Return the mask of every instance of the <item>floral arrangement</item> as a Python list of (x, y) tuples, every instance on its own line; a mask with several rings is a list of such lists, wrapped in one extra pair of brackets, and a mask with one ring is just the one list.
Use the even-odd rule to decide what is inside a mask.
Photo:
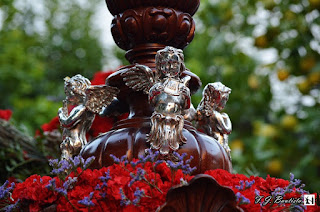
[[(175, 153), (178, 162), (159, 160), (159, 153), (148, 150), (145, 155), (129, 162), (125, 156), (118, 158), (111, 155), (115, 163), (111, 166), (93, 170), (88, 168), (95, 157), (89, 158), (85, 160), (79, 156), (68, 160), (50, 160), (50, 164), (53, 168), (52, 173), (55, 177), (32, 175), (23, 182), (18, 184), (6, 182), (0, 189), (0, 197), (3, 211), (12, 211), (21, 208), (27, 208), (31, 211), (38, 211), (53, 206), (56, 211), (154, 211), (165, 202), (167, 193), (171, 187), (187, 184), (193, 177), (191, 173), (196, 169), (189, 166), (192, 157), (187, 159), (185, 154), (180, 155)], [(305, 207), (301, 202), (293, 202), (289, 199), (300, 198), (309, 192), (303, 190), (304, 185), (291, 174), (289, 181), (270, 177), (264, 178), (254, 176), (248, 177), (241, 174), (232, 174), (224, 170), (217, 169), (204, 172), (212, 177), (222, 185), (231, 188), (236, 195), (237, 205), (245, 211), (319, 211), (320, 207), (314, 206)], [(266, 200), (257, 203), (257, 197), (271, 196), (271, 201)], [(289, 202), (274, 203), (278, 195)]]

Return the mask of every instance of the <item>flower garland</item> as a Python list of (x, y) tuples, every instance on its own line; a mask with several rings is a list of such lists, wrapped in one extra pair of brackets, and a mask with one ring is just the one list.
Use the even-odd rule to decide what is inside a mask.
[[(167, 192), (174, 186), (186, 184), (194, 177), (190, 174), (196, 169), (189, 166), (192, 157), (186, 160), (186, 154), (178, 155), (180, 154), (174, 153), (179, 162), (174, 163), (170, 161), (158, 160), (159, 152), (154, 153), (148, 149), (146, 156), (142, 156), (129, 162), (125, 156), (117, 158), (111, 154), (115, 164), (111, 166), (93, 170), (88, 169), (95, 157), (91, 157), (86, 160), (77, 155), (74, 159), (64, 160), (50, 160), (50, 164), (53, 168), (52, 173), (55, 177), (32, 175), (23, 182), (16, 185), (7, 181), (0, 189), (0, 202), (4, 210), (11, 211), (21, 208), (27, 208), (31, 211), (39, 211), (50, 206), (54, 205), (57, 211), (154, 211), (165, 202)], [(274, 203), (277, 196), (280, 196), (287, 200), (295, 198), (301, 198), (303, 194), (309, 193), (303, 190), (304, 185), (291, 174), (289, 181), (281, 179), (273, 178), (269, 176), (265, 179), (255, 176), (247, 177), (241, 174), (232, 174), (224, 170), (218, 169), (205, 172), (222, 185), (231, 188), (236, 195), (238, 206), (246, 211), (319, 211), (320, 207), (314, 206), (305, 206), (301, 203)], [(272, 201), (265, 200), (257, 203), (257, 198), (271, 196)]]

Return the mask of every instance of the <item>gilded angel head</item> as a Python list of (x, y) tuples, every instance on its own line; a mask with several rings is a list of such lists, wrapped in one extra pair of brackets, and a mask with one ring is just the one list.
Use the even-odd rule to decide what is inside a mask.
[(169, 46), (168, 46), (163, 49), (158, 51), (156, 55), (156, 69), (162, 73), (165, 77), (174, 77), (178, 76), (185, 70), (184, 61), (184, 57), (183, 52), (181, 49), (177, 49), (173, 47)]

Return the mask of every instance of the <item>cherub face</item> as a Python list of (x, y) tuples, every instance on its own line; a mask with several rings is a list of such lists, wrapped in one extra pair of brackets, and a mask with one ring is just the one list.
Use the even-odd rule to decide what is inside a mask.
[(70, 85), (66, 88), (65, 92), (67, 101), (71, 104), (77, 104), (79, 103), (81, 98), (79, 97), (81, 97), (76, 91), (74, 88), (74, 86)]
[(167, 77), (174, 77), (178, 75), (179, 75), (181, 68), (181, 62), (179, 56), (176, 54), (168, 54), (166, 58), (163, 58), (162, 62), (161, 60), (161, 66), (160, 68), (163, 74)]
[(67, 77), (63, 80), (65, 80), (65, 83), (64, 88), (66, 96), (66, 100), (71, 104), (78, 104), (84, 101), (85, 95), (85, 91), (91, 84), (89, 80), (78, 74), (79, 75), (76, 75), (71, 78)]

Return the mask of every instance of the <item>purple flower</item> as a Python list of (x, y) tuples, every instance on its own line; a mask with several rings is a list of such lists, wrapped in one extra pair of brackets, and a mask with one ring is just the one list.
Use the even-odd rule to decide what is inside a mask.
[(251, 188), (252, 186), (255, 182), (255, 180), (251, 180), (253, 181), (248, 182), (250, 181), (245, 181), (245, 189)]
[(123, 161), (126, 166), (128, 163), (129, 163), (127, 159), (127, 157), (128, 156), (124, 155), (122, 156), (121, 156), (120, 160), (122, 163)]
[(71, 159), (73, 158), (70, 158), (73, 163), (74, 167), (78, 167), (79, 166), (81, 162), (80, 158), (82, 157), (80, 156), (75, 156), (73, 160)]
[(124, 193), (123, 189), (121, 188), (120, 187), (119, 192), (121, 197), (120, 204), (121, 206), (125, 206), (123, 205), (127, 206), (131, 204), (131, 202), (126, 196)]
[(81, 167), (84, 170), (88, 168), (95, 158), (93, 155), (85, 160), (80, 156), (76, 156), (73, 160), (72, 158), (60, 160), (60, 162), (59, 163), (57, 159), (53, 160), (49, 160), (50, 167), (51, 166), (55, 168), (50, 172), (53, 174), (58, 175), (60, 179), (62, 179), (68, 175), (71, 171), (76, 170), (77, 167)]
[[(51, 179), (49, 182), (49, 184), (45, 186), (46, 188), (50, 190), (55, 191), (60, 194), (64, 196), (67, 196), (67, 188), (57, 188), (56, 185), (56, 179)], [(67, 187), (66, 183), (65, 181), (64, 186), (66, 186)]]
[(145, 178), (145, 172), (146, 174), (145, 170), (141, 169), (142, 168), (138, 168), (137, 171), (137, 173), (136, 174), (132, 173), (130, 173), (130, 175), (132, 178), (132, 179), (129, 184), (129, 187), (132, 186), (133, 183), (137, 181), (140, 181), (147, 178)]
[(87, 196), (83, 198), (84, 199), (78, 201), (79, 204), (82, 204), (88, 207), (95, 206), (95, 205), (91, 200), (93, 196), (94, 192), (91, 192), (88, 198)]
[(144, 190), (140, 190), (137, 186), (135, 193), (134, 191), (134, 195), (136, 198), (132, 200), (133, 205), (138, 205), (142, 197), (144, 197), (145, 193)]
[(56, 166), (57, 168), (52, 170), (51, 173), (57, 175), (64, 174), (73, 167), (69, 162), (68, 160), (61, 160)]
[(148, 161), (149, 161), (150, 157), (150, 155), (138, 155), (138, 159), (143, 163), (144, 163)]
[(9, 182), (7, 179), (6, 181), (0, 188), (0, 199), (8, 198), (7, 197), (11, 194), (10, 193), (13, 189), (15, 187), (15, 183), (13, 181), (10, 186), (10, 187), (7, 188), (7, 187), (9, 183)]
[(97, 184), (95, 188), (93, 189), (97, 190), (101, 190), (101, 188), (100, 184)]
[(139, 160), (135, 162), (131, 161), (130, 164), (134, 169), (140, 162), (141, 164), (141, 161)]
[(59, 160), (57, 159), (49, 159), (49, 164), (51, 167), (55, 167), (58, 166)]
[(294, 181), (292, 181), (292, 184), (295, 186), (299, 186), (301, 184), (301, 180), (299, 179), (294, 179)]
[(239, 202), (239, 205), (246, 204), (250, 204), (250, 200), (244, 196), (239, 192), (237, 192), (236, 195), (236, 201)]
[(254, 180), (250, 181), (245, 181), (245, 182), (242, 180), (239, 181), (240, 185), (238, 186), (234, 186), (239, 190), (244, 190), (252, 187), (252, 186), (255, 182)]
[(145, 162), (154, 162), (158, 160), (158, 157), (160, 153), (159, 151), (154, 151), (150, 149), (146, 149), (145, 152), (146, 157), (144, 157), (142, 161)]
[(49, 179), (49, 184), (45, 186), (47, 189), (51, 190), (55, 190), (56, 186), (56, 179), (51, 179), (50, 181)]
[(279, 196), (284, 196), (285, 194), (285, 189), (283, 189), (279, 187), (277, 187), (272, 193), (271, 191), (271, 195), (274, 197), (281, 195)]
[(85, 160), (81, 157), (79, 157), (80, 161), (80, 164), (84, 164), (85, 162)]
[(74, 178), (69, 177), (67, 181), (65, 183), (64, 181), (63, 187), (61, 187), (57, 188), (56, 185), (56, 179), (52, 179), (50, 180), (48, 185), (45, 186), (46, 188), (50, 190), (55, 191), (60, 194), (66, 197), (67, 195), (67, 190), (70, 186), (72, 184), (77, 181), (76, 177)]
[(191, 168), (190, 163), (193, 158), (191, 155), (190, 158), (184, 162), (184, 158), (188, 155), (185, 153), (184, 153), (181, 155), (180, 156), (177, 152), (173, 152), (174, 157), (177, 159), (177, 162), (174, 162), (170, 160), (167, 160), (166, 162), (170, 168), (171, 170), (176, 171), (179, 169), (181, 169), (184, 174), (191, 174), (195, 169), (196, 171), (196, 167), (192, 167)]
[(239, 190), (243, 190), (244, 188), (244, 181), (242, 180), (240, 180), (239, 183), (240, 184), (238, 187), (238, 185), (234, 187), (237, 188)]
[(53, 169), (51, 172), (52, 174), (59, 175), (64, 173), (66, 171), (61, 168), (57, 168), (59, 169)]
[(105, 171), (106, 176), (104, 176), (106, 177), (102, 176), (98, 178), (103, 182), (106, 182), (111, 179), (110, 172), (110, 171), (109, 169), (106, 173)]
[(196, 170), (196, 167), (192, 167), (192, 169), (188, 163), (186, 166), (185, 164), (182, 168), (182, 172), (185, 174), (190, 174)]
[(104, 183), (100, 186), (100, 184), (97, 184), (95, 189), (98, 190), (100, 190), (104, 188), (105, 187), (107, 187), (107, 181), (111, 179), (110, 172), (110, 171), (109, 169), (106, 173), (105, 171), (106, 176), (102, 176), (98, 178)]
[(83, 168), (83, 169), (87, 169), (95, 159), (95, 158), (96, 157), (92, 156), (88, 158), (87, 158), (84, 163)]
[(153, 163), (157, 161), (158, 159), (159, 153), (160, 155), (159, 151), (154, 151), (150, 149), (145, 149), (145, 154), (142, 154), (138, 156), (140, 162), (139, 162), (136, 164), (140, 163), (144, 163), (149, 162)]
[(11, 204), (7, 206), (2, 209), (3, 210), (6, 212), (16, 211), (14, 210), (18, 208), (18, 203), (19, 205), (20, 200), (19, 200), (13, 204)]
[(190, 158), (185, 161), (186, 164), (190, 164), (191, 163), (191, 159), (192, 161), (194, 157), (191, 155)]
[(296, 191), (301, 194), (309, 194), (310, 192), (303, 189), (304, 186), (305, 188), (305, 184), (301, 184), (299, 188), (296, 188)]
[(60, 168), (64, 170), (67, 170), (72, 168), (72, 164), (70, 164), (68, 160), (61, 160), (59, 163)]
[(294, 178), (294, 174), (290, 173), (290, 185), (289, 183), (288, 187), (292, 188), (296, 187), (296, 191), (299, 193), (303, 194), (304, 193), (309, 193), (309, 192), (302, 189), (304, 186), (305, 188), (305, 184), (301, 184), (301, 180), (300, 179), (296, 179)]
[(290, 181), (293, 181), (294, 179), (294, 174), (292, 173), (290, 173)]
[(183, 161), (184, 159), (187, 155), (188, 154), (184, 153), (181, 155), (179, 153), (175, 152), (173, 152), (173, 154), (178, 160), (179, 161)]
[(119, 164), (121, 162), (119, 158), (118, 158), (112, 154), (110, 154), (110, 157), (113, 159), (114, 163)]
[(106, 198), (107, 193), (105, 192), (101, 192), (99, 193), (102, 198)]
[(64, 189), (68, 190), (66, 189), (72, 189), (72, 187), (77, 181), (77, 177), (73, 177), (72, 179), (72, 177), (68, 177), (68, 181), (67, 179), (63, 184)]
[(178, 170), (180, 167), (181, 163), (176, 163), (169, 160), (166, 161), (169, 167), (174, 170)]
[[(107, 181), (111, 179), (110, 172), (110, 170), (109, 170), (106, 172), (105, 173), (106, 176), (102, 176), (98, 178), (104, 183), (101, 185), (98, 183), (95, 188), (95, 190), (101, 190), (106, 187), (107, 187)], [(99, 193), (102, 198), (106, 198), (106, 194), (107, 195), (105, 192), (101, 192)]]
[(141, 197), (139, 198), (143, 197), (144, 193), (145, 194), (144, 190), (140, 190), (137, 186), (135, 193), (134, 191), (134, 196), (137, 197)]
[(54, 190), (60, 194), (66, 197), (67, 195), (67, 190), (63, 188), (55, 188)]

